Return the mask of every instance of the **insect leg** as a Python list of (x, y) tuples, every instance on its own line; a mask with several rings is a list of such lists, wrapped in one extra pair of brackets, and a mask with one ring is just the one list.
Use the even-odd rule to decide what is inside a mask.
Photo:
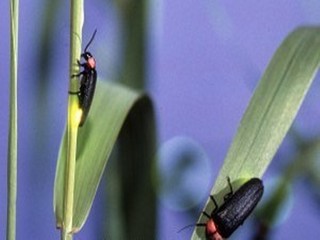
[(213, 203), (214, 203), (215, 207), (213, 211), (214, 212), (216, 212), (218, 209), (218, 205), (216, 201), (213, 196), (214, 195), (210, 195), (210, 198)]
[(82, 71), (77, 74), (75, 74), (71, 75), (72, 78), (76, 77), (80, 77), (82, 75), (86, 74), (86, 71), (84, 71), (86, 70)]
[(195, 224), (195, 226), (200, 227), (206, 227), (206, 223), (199, 223)]
[(74, 95), (79, 95), (80, 93), (80, 91), (72, 92), (74, 91), (68, 91), (69, 94)]
[(85, 67), (86, 65), (86, 63), (81, 63), (80, 60), (77, 60), (77, 65), (81, 67)]
[(224, 201), (225, 201), (230, 198), (233, 194), (233, 189), (231, 183), (230, 177), (228, 175), (227, 179), (228, 185), (230, 190), (231, 191), (224, 196)]
[(206, 217), (210, 219), (211, 217), (209, 214), (204, 211), (201, 213), (206, 216)]

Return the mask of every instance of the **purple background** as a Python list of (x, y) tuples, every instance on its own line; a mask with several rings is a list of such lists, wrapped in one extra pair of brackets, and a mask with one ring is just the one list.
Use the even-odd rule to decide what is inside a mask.
[[(309, 1), (211, 1), (172, 0), (170, 1), (151, 1), (149, 13), (149, 22), (148, 89), (155, 102), (159, 136), (159, 147), (174, 137), (183, 136), (193, 139), (196, 149), (204, 153), (203, 159), (207, 162), (210, 175), (205, 178), (204, 187), (195, 186), (204, 195), (197, 207), (199, 213), (205, 201), (255, 86), (265, 69), (276, 49), (287, 35), (295, 28), (302, 25), (320, 25), (320, 1)], [(17, 239), (59, 239), (59, 233), (56, 229), (52, 206), (53, 188), (56, 160), (66, 112), (68, 68), (69, 3), (61, 1), (57, 19), (52, 19), (55, 34), (52, 38), (54, 49), (46, 54), (49, 60), (49, 74), (46, 79), (39, 79), (38, 69), (39, 63), (38, 50), (40, 46), (39, 37), (44, 11), (43, 1), (26, 0), (20, 2), (19, 61), (19, 161), (17, 233)], [(97, 37), (90, 50), (96, 56), (100, 78), (114, 78), (120, 66), (121, 36), (120, 29), (121, 21), (111, 2), (95, 1), (86, 2), (84, 42), (89, 39), (94, 29), (98, 28)], [(0, 239), (5, 239), (6, 203), (6, 164), (7, 154), (9, 54), (9, 8), (8, 1), (0, 1), (1, 14), (0, 19), (0, 58), (1, 66), (0, 77), (2, 84), (0, 98), (1, 119), (0, 124), (0, 145), (2, 149), (0, 159)], [(293, 190), (293, 208), (287, 220), (277, 228), (273, 239), (317, 239), (320, 233), (319, 211), (309, 189), (299, 181)], [(176, 234), (179, 229), (197, 220), (197, 215), (190, 216), (183, 211), (170, 208), (159, 197), (159, 239), (189, 239), (192, 229)], [(297, 129), (304, 137), (319, 135), (319, 121), (320, 117), (319, 104), (319, 83), (316, 82), (302, 107), (295, 125)], [(103, 226), (97, 200), (83, 230), (75, 239), (103, 239), (95, 235), (96, 229)], [(291, 154), (289, 142), (281, 151), (264, 177), (265, 181), (281, 173), (281, 159)], [(246, 234), (248, 225), (240, 229), (238, 235)]]

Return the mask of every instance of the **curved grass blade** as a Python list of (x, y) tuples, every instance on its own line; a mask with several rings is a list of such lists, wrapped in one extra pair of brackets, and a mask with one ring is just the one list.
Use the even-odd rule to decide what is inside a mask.
[[(130, 90), (121, 86), (100, 81), (98, 84), (92, 106), (87, 120), (84, 126), (79, 129), (77, 153), (75, 183), (73, 225), (73, 232), (79, 231), (85, 222), (87, 218), (95, 196), (97, 189), (109, 157), (121, 130), (122, 140), (126, 144), (120, 144), (121, 151), (126, 157), (121, 159), (121, 164), (130, 167), (130, 174), (126, 172), (122, 180), (127, 183), (122, 185), (124, 191), (130, 195), (122, 194), (130, 200), (124, 200), (124, 204), (130, 208), (130, 213), (125, 211), (123, 219), (126, 219), (126, 226), (132, 225), (132, 232), (129, 231), (127, 237), (131, 237), (136, 233), (154, 237), (155, 227), (155, 198), (151, 186), (150, 174), (155, 145), (154, 137), (155, 137), (154, 117), (152, 104), (149, 98), (144, 95)], [(66, 160), (66, 134), (64, 134), (63, 140), (60, 149), (58, 160), (54, 192), (54, 209), (56, 217), (57, 226), (60, 227), (62, 223), (63, 209), (64, 163)], [(143, 215), (138, 214), (137, 218), (132, 221), (131, 217), (138, 209), (143, 210)]]
[[(229, 176), (234, 181), (255, 176), (260, 178), (270, 163), (293, 121), (312, 82), (318, 69), (320, 60), (320, 28), (312, 27), (304, 27), (298, 29), (289, 35), (275, 53), (258, 86), (242, 119), (235, 137), (226, 157), (225, 161), (213, 188), (211, 194), (218, 195), (218, 202), (221, 202), (223, 195), (221, 191), (227, 184), (226, 177)], [(193, 232), (192, 239), (204, 238), (204, 229), (198, 228)], [(212, 207), (210, 200), (206, 202), (205, 211), (209, 212)], [(205, 222), (206, 218), (201, 216), (198, 222)]]

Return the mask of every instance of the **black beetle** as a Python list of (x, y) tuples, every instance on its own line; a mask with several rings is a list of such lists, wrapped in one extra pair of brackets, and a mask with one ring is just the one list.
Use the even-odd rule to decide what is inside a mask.
[(81, 58), (84, 58), (85, 62), (83, 63), (82, 63), (78, 60), (77, 62), (80, 67), (83, 67), (83, 70), (79, 73), (71, 76), (74, 77), (80, 77), (80, 87), (79, 91), (75, 92), (71, 92), (69, 91), (70, 94), (77, 94), (79, 98), (79, 107), (81, 108), (82, 112), (81, 121), (80, 119), (79, 127), (83, 126), (88, 115), (90, 109), (94, 94), (96, 86), (97, 76), (96, 66), (96, 62), (94, 58), (91, 53), (87, 51), (88, 48), (92, 42), (94, 38), (97, 31), (98, 30), (95, 30), (90, 40), (86, 46), (83, 53), (81, 54)]
[(224, 198), (224, 202), (219, 208), (212, 194), (210, 197), (215, 206), (214, 210), (209, 214), (205, 212), (202, 213), (209, 219), (206, 223), (199, 223), (195, 226), (201, 227), (205, 227), (205, 232), (207, 240), (221, 240), (224, 238), (228, 238), (245, 220), (251, 213), (254, 209), (260, 200), (263, 194), (264, 188), (263, 184), (261, 180), (257, 178), (253, 178), (245, 183), (234, 193), (229, 178), (228, 179), (228, 184), (230, 188), (230, 192)]

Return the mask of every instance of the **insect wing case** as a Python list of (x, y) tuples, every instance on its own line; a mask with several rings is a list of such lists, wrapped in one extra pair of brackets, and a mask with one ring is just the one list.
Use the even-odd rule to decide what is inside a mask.
[(97, 77), (97, 73), (95, 69), (91, 69), (88, 73), (81, 76), (80, 91), (79, 99), (81, 108), (83, 112), (82, 115), (81, 121), (79, 125), (81, 127), (84, 123), (86, 119), (90, 109), (94, 94), (96, 86)]
[(238, 189), (235, 193), (226, 200), (213, 215), (212, 218), (216, 225), (219, 232), (223, 238), (227, 238), (241, 225), (254, 209), (261, 198), (263, 193), (264, 188), (261, 180), (257, 178), (252, 178)]

